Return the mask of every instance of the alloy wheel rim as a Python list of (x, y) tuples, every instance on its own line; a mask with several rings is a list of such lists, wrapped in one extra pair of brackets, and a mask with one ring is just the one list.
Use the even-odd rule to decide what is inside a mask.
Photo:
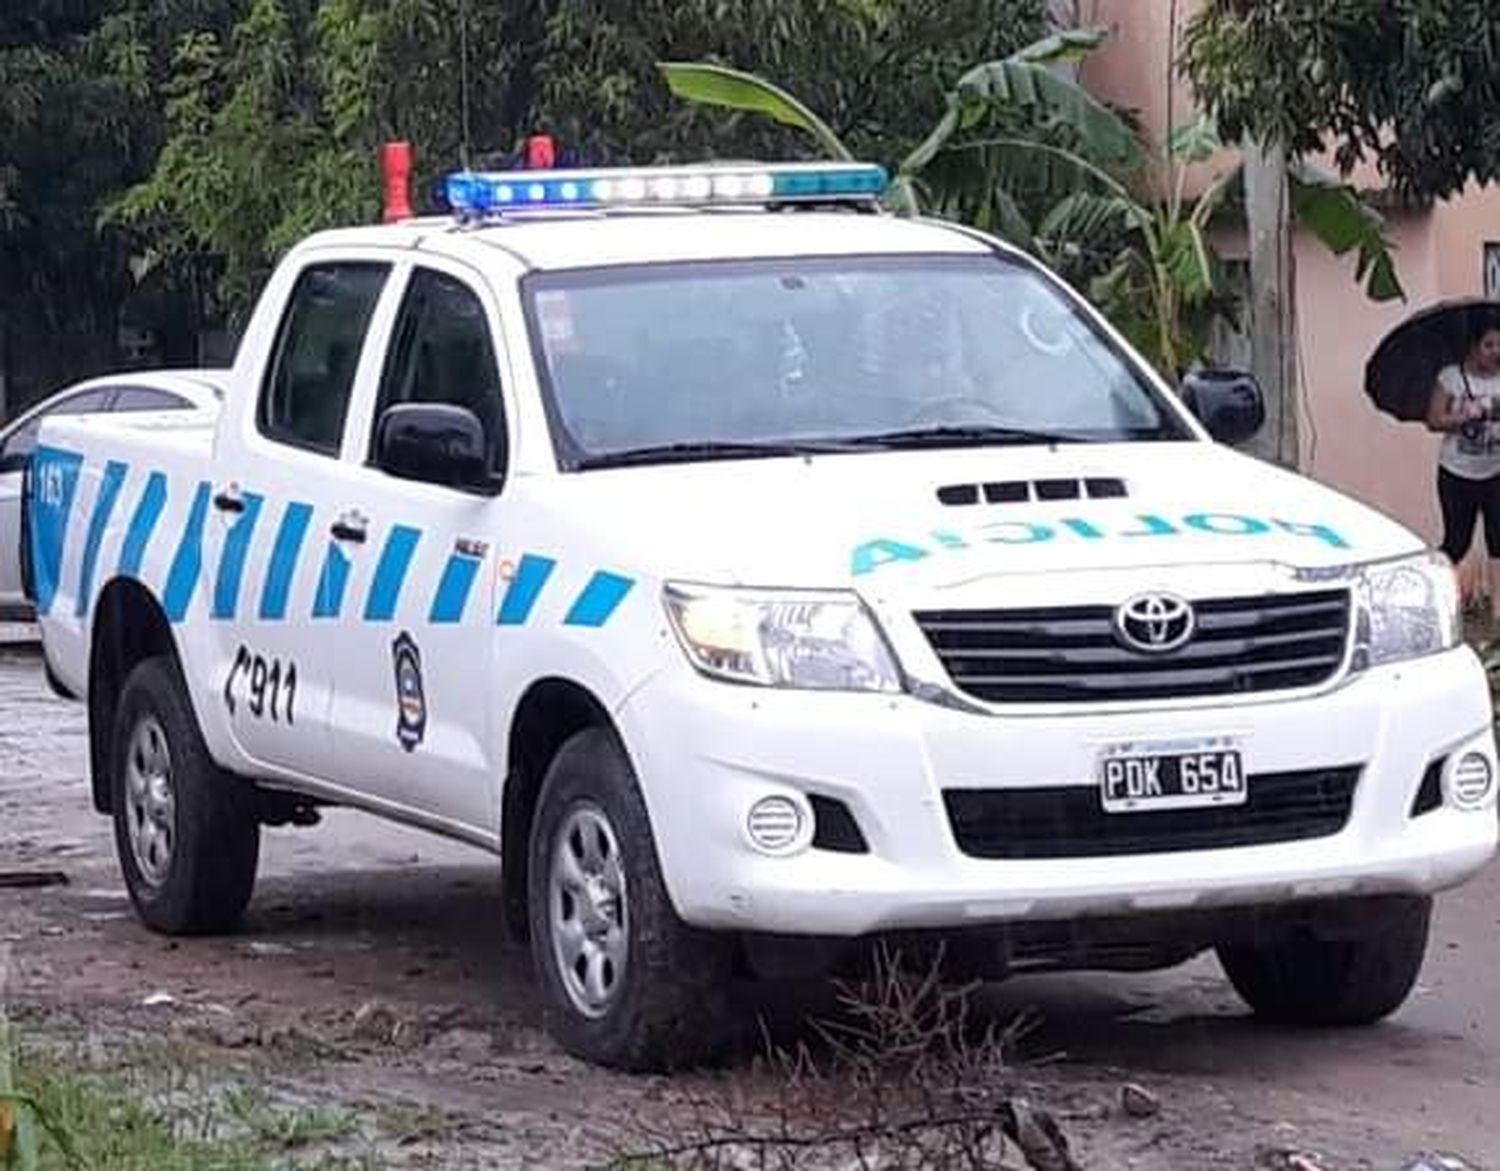
[(148, 887), (160, 887), (170, 870), (175, 839), (175, 799), (171, 756), (165, 732), (155, 715), (146, 714), (139, 719), (131, 735), (125, 763), (125, 784), (127, 835), (137, 870)]
[(558, 975), (574, 1008), (589, 1018), (603, 1017), (617, 998), (625, 978), (628, 956), (628, 922), (625, 878), (617, 837), (606, 814), (594, 805), (581, 805), (569, 812), (554, 838), (549, 879), (548, 900), (552, 951)]

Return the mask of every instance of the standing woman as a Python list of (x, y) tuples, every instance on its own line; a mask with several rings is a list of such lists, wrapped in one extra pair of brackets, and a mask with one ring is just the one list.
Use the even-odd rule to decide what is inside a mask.
[(1444, 529), (1442, 550), (1457, 567), (1470, 549), (1477, 517), (1484, 515), (1485, 539), (1492, 565), (1500, 556), (1500, 321), (1483, 321), (1469, 333), (1464, 361), (1440, 370), (1426, 417), (1428, 428), (1445, 434), (1439, 457), (1438, 490)]

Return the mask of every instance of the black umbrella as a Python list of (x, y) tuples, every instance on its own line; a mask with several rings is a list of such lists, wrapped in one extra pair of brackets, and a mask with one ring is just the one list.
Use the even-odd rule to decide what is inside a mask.
[(1426, 416), (1439, 371), (1446, 366), (1463, 362), (1471, 340), (1482, 325), (1500, 326), (1500, 302), (1475, 298), (1445, 302), (1421, 311), (1398, 326), (1385, 337), (1366, 366), (1365, 391), (1379, 409), (1403, 421), (1422, 421)]

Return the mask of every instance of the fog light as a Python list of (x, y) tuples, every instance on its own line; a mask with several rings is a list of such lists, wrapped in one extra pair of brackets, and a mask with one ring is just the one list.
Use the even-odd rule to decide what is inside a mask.
[(1449, 802), (1458, 808), (1471, 810), (1482, 807), (1492, 794), (1494, 779), (1493, 769), (1487, 757), (1480, 753), (1466, 753), (1449, 774), (1447, 786)]
[(776, 853), (784, 852), (796, 846), (804, 839), (807, 819), (798, 803), (785, 796), (771, 796), (759, 799), (751, 806), (747, 818), (747, 832), (752, 843), (761, 850)]

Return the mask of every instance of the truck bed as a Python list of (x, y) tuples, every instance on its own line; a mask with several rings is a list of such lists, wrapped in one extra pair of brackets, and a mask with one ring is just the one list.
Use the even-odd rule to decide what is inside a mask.
[(89, 620), (103, 586), (119, 574), (138, 579), (179, 619), (199, 582), (212, 488), (208, 472), (217, 418), (201, 412), (140, 413), (59, 417), (44, 422), (29, 481), (30, 501), (27, 526), (32, 595), (52, 671), (66, 688), (80, 697), (86, 694)]

